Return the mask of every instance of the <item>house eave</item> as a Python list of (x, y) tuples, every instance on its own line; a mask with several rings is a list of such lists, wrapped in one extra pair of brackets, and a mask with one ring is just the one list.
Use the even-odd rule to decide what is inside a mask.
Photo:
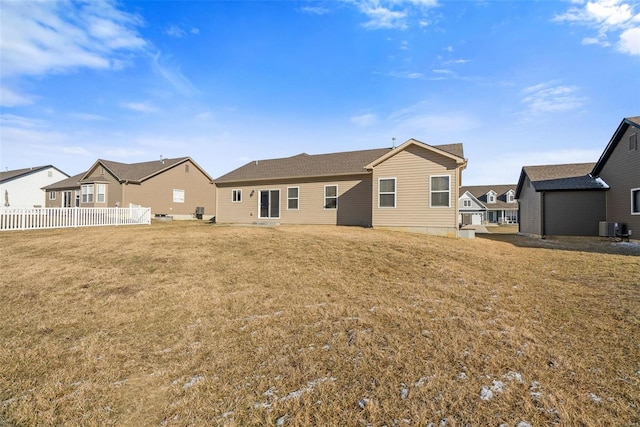
[(259, 178), (244, 179), (224, 180), (220, 181), (218, 180), (214, 180), (214, 184), (226, 184), (251, 183), (262, 182), (285, 181), (289, 181), (311, 179), (321, 179), (335, 177), (339, 177), (339, 178), (351, 176), (370, 175), (372, 171), (366, 170), (362, 172), (349, 172), (332, 174), (312, 175), (284, 176), (279, 177)]

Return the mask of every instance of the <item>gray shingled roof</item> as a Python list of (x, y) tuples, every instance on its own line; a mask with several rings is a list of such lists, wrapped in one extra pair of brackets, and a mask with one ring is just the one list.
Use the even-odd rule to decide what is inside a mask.
[(523, 171), (529, 178), (533, 186), (536, 191), (580, 190), (585, 190), (608, 189), (608, 185), (602, 180), (589, 175), (596, 163), (581, 163), (579, 164), (545, 165), (541, 166), (527, 166), (523, 167)]
[(79, 174), (70, 177), (49, 185), (42, 188), (44, 190), (55, 190), (72, 189), (76, 188), (80, 186), (79, 180), (85, 175), (86, 171)]
[(4, 182), (9, 181), (16, 178), (34, 173), (47, 168), (53, 168), (61, 172), (62, 174), (67, 175), (67, 174), (63, 172), (51, 165), (45, 165), (47, 166), (42, 166), (26, 168), (15, 170), (0, 172), (0, 182)]
[[(275, 159), (252, 161), (216, 179), (216, 183), (277, 179), (348, 175), (367, 173), (365, 166), (393, 150), (389, 148), (375, 149), (314, 155), (303, 153), (292, 157)], [(462, 144), (449, 144), (432, 146), (460, 157), (463, 155)]]
[(117, 179), (121, 181), (140, 182), (164, 170), (172, 167), (177, 164), (189, 159), (188, 157), (181, 157), (181, 158), (157, 160), (148, 162), (134, 163), (129, 164), (99, 159), (96, 163), (100, 163), (112, 173)]

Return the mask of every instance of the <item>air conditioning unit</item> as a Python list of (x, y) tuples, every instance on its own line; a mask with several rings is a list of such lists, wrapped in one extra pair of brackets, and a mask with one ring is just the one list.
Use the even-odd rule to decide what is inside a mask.
[(616, 222), (610, 222), (603, 221), (599, 222), (599, 236), (602, 237), (616, 237), (616, 234), (618, 230), (618, 223)]

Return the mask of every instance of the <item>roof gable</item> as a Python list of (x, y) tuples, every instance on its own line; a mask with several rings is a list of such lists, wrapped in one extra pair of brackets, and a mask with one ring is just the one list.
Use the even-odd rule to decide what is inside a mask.
[(412, 138), (370, 163), (365, 166), (367, 169), (371, 169), (412, 145), (424, 149), (431, 151), (453, 160), (460, 166), (466, 167), (467, 162), (463, 154), (463, 145), (461, 144), (429, 145)]
[[(461, 201), (464, 199), (468, 199), (472, 201), (475, 205), (475, 209), (479, 208), (486, 211), (487, 207), (469, 191), (464, 191), (464, 193), (460, 196), (459, 200)], [(465, 210), (465, 208), (461, 203), (459, 209), (461, 210)], [(470, 209), (474, 209), (473, 205)], [(468, 206), (466, 209), (469, 209)]]
[(71, 189), (77, 188), (80, 186), (79, 181), (87, 172), (82, 172), (78, 174), (67, 178), (52, 184), (42, 187), (42, 190), (50, 190)]
[(118, 162), (100, 159), (96, 161), (88, 171), (81, 177), (80, 182), (88, 182), (90, 173), (98, 167), (101, 166), (116, 179), (121, 182), (140, 183), (185, 162), (189, 161), (205, 175), (209, 180), (214, 181), (198, 164), (189, 157), (183, 157), (171, 159), (162, 159), (154, 161), (126, 164)]
[(591, 173), (595, 176), (599, 175), (607, 161), (615, 149), (629, 127), (632, 126), (640, 129), (640, 115), (635, 117), (629, 117), (622, 120), (602, 154), (598, 161), (596, 163)]

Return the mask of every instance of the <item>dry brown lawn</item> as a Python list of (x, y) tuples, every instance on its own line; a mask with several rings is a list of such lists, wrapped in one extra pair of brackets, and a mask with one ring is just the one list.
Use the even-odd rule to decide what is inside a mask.
[(172, 222), (145, 226), (0, 233), (2, 263), (0, 289), (0, 425), (128, 425), (132, 426), (247, 425), (434, 426), (637, 426), (640, 422), (640, 255), (638, 245), (615, 246), (612, 242), (599, 242), (596, 251), (551, 241), (534, 248), (526, 238), (503, 235), (465, 240), (359, 228), (309, 226), (255, 227), (228, 227), (198, 222)]

